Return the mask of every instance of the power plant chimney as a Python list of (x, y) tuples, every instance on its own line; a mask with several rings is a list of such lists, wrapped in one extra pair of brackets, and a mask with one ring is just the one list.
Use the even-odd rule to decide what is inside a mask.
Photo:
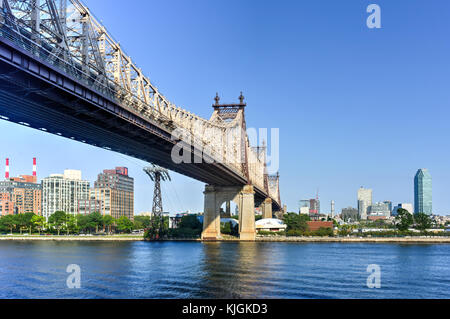
[(36, 163), (36, 158), (33, 158), (33, 177), (36, 177), (37, 176)]
[(6, 162), (5, 173), (5, 179), (8, 180), (9, 178), (9, 174), (10, 170), (9, 165), (9, 158), (6, 158)]

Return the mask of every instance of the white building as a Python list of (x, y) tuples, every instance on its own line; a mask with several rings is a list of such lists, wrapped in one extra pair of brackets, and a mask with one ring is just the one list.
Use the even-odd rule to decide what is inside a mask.
[(63, 211), (69, 214), (75, 215), (78, 214), (78, 204), (80, 200), (89, 200), (90, 183), (81, 179), (81, 171), (71, 170), (65, 170), (63, 174), (53, 174), (42, 180), (42, 212), (47, 221), (50, 215), (57, 211)]
[(310, 215), (309, 214), (309, 207), (300, 207), (300, 214)]
[(255, 226), (257, 231), (283, 231), (286, 229), (287, 225), (282, 222), (281, 220), (273, 218), (267, 218), (265, 219), (261, 219), (255, 222)]
[(379, 202), (372, 204), (370, 208), (370, 216), (373, 217), (385, 217), (387, 218), (391, 216), (391, 212), (389, 207), (389, 203), (385, 202)]
[(358, 191), (358, 212), (361, 220), (366, 220), (369, 213), (370, 208), (372, 205), (372, 189), (364, 189), (362, 186)]
[(406, 210), (410, 213), (412, 214), (414, 213), (413, 206), (411, 203), (401, 203), (396, 206), (395, 206), (393, 210), (392, 215), (395, 216), (397, 215), (397, 212), (399, 208), (402, 208)]

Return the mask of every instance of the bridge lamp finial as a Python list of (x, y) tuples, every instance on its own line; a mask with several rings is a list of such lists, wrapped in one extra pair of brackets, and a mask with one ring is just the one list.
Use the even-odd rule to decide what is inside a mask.
[(245, 97), (244, 98), (243, 94), (241, 90), (239, 98), (240, 102), (240, 104), (243, 104)]
[(215, 105), (219, 105), (220, 98), (217, 92), (216, 91), (216, 95), (214, 99), (215, 101)]

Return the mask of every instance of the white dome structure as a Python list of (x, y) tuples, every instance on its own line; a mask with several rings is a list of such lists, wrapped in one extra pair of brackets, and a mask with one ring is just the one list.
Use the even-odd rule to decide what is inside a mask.
[(283, 223), (284, 222), (279, 219), (271, 218), (267, 218), (265, 219), (261, 219), (255, 222), (257, 232), (258, 231), (283, 231), (286, 229), (287, 225)]

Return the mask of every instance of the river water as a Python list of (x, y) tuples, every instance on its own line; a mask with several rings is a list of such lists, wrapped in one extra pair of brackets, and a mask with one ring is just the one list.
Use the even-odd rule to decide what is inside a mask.
[[(32, 241), (24, 242), (2, 241), (0, 245), (0, 298), (450, 298), (450, 244), (378, 244), (356, 243), (237, 243), (161, 242), (78, 242)], [(80, 265), (80, 289), (68, 289), (66, 281), (69, 275), (66, 271), (69, 264)], [(367, 283), (368, 276), (367, 267), (373, 263), (380, 267), (380, 288), (368, 288)]]

